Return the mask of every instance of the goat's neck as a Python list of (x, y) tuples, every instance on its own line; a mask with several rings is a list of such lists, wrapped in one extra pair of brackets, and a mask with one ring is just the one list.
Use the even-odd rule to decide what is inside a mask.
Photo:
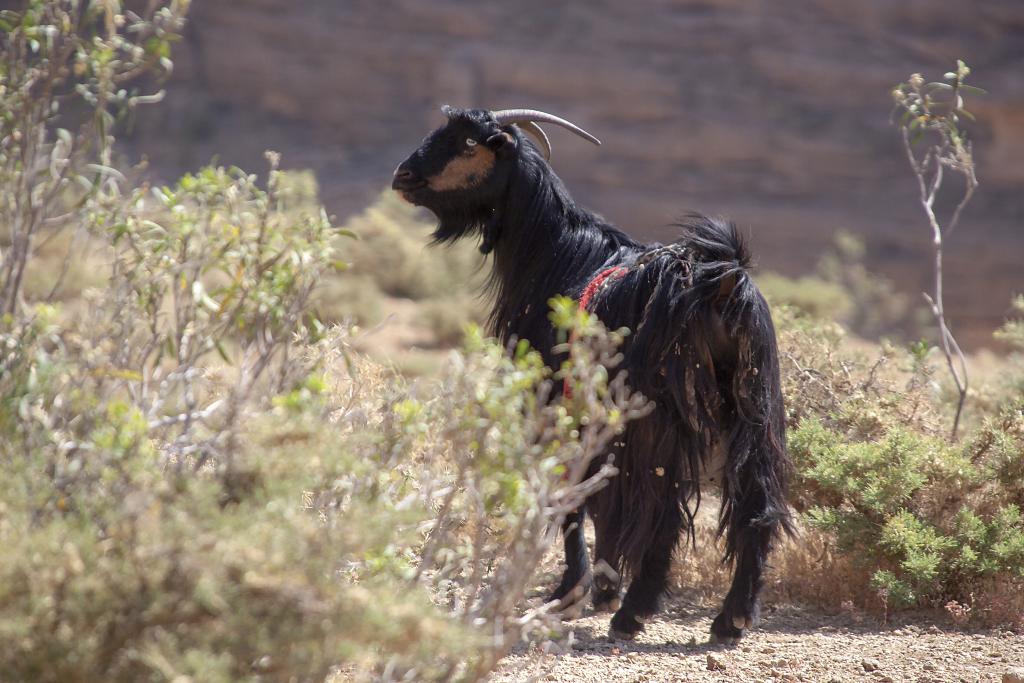
[(561, 182), (548, 167), (534, 172), (532, 184), (514, 188), (497, 216), (499, 237), (494, 245), (494, 262), (491, 285), (494, 296), (492, 323), (495, 332), (506, 341), (512, 337), (528, 338), (535, 346), (545, 344), (542, 332), (550, 327), (547, 321), (548, 301), (552, 296), (577, 294), (604, 263), (608, 261), (624, 243), (631, 242), (626, 236), (575, 204)]

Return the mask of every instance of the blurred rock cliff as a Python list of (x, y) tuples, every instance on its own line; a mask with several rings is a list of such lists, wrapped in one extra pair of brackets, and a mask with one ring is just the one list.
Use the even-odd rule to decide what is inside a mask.
[(176, 72), (164, 104), (141, 113), (129, 139), (129, 154), (147, 154), (155, 173), (165, 179), (215, 158), (259, 171), (267, 147), (283, 152), (285, 166), (315, 169), (328, 207), (341, 218), (363, 207), (390, 182), (391, 170), (441, 118), (438, 105), (541, 108), (571, 118), (605, 141), (599, 149), (551, 128), (555, 167), (578, 200), (642, 237), (670, 239), (673, 219), (689, 209), (728, 215), (750, 233), (760, 267), (795, 275), (809, 271), (840, 228), (861, 234), (868, 247), (868, 264), (913, 297), (929, 286), (929, 235), (917, 202), (916, 188), (890, 119), (890, 88), (916, 70), (938, 79), (961, 56), (975, 69), (972, 81), (992, 94), (973, 100), (978, 122), (972, 127), (981, 188), (947, 247), (947, 307), (958, 335), (972, 347), (985, 343), (1008, 310), (1011, 294), (1024, 290), (1024, 1), (864, 0), (693, 0), (481, 3), (456, 0), (195, 0), (187, 39), (176, 55)]

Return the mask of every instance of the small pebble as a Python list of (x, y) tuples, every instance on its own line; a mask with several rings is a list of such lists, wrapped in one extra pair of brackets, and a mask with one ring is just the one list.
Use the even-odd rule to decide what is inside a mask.
[(707, 669), (711, 671), (719, 670), (724, 671), (726, 668), (724, 661), (720, 656), (715, 653), (709, 653), (707, 655)]
[(869, 658), (864, 658), (861, 663), (863, 668), (866, 672), (871, 672), (879, 670), (880, 666), (880, 662), (878, 660)]

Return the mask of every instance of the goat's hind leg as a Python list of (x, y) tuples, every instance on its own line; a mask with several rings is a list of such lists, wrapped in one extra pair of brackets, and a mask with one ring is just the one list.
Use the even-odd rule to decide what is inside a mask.
[(763, 584), (763, 574), (776, 530), (774, 524), (762, 525), (748, 522), (746, 526), (737, 532), (734, 573), (732, 583), (724, 601), (722, 610), (713, 621), (711, 628), (711, 637), (713, 642), (731, 645), (736, 643), (743, 635), (746, 630), (752, 627), (757, 618), (759, 609), (759, 597)]
[(733, 321), (725, 321), (726, 326), (736, 330), (735, 347), (726, 353), (720, 348), (723, 356), (735, 356), (730, 380), (721, 385), (732, 418), (730, 429), (723, 429), (722, 435), (728, 435), (720, 530), (725, 531), (727, 558), (734, 562), (733, 581), (722, 608), (710, 627), (713, 641), (733, 644), (756, 622), (764, 572), (774, 539), (783, 531), (793, 533), (786, 493), (793, 468), (786, 451), (786, 423), (779, 368), (777, 347), (769, 309), (762, 296), (744, 275), (733, 295), (746, 302), (745, 306), (732, 308)]
[(644, 628), (644, 624), (659, 610), (661, 598), (666, 591), (673, 553), (678, 542), (683, 523), (681, 513), (674, 501), (666, 506), (651, 544), (644, 553), (639, 569), (634, 576), (618, 610), (611, 620), (609, 638), (616, 640), (631, 640)]
[(583, 525), (585, 518), (585, 508), (581, 507), (567, 516), (562, 526), (566, 567), (559, 584), (547, 599), (548, 602), (557, 601), (561, 604), (557, 607), (567, 618), (573, 618), (581, 612), (584, 599), (591, 589), (592, 577)]
[[(735, 473), (726, 477), (723, 489), (723, 517), (721, 523), (726, 535), (727, 558), (734, 562), (733, 580), (722, 609), (711, 626), (712, 640), (733, 645), (757, 619), (764, 573), (774, 540), (781, 532), (790, 530), (789, 513), (786, 498), (790, 464), (783, 447), (785, 430), (780, 413), (765, 412), (768, 416), (758, 422), (745, 420), (737, 424), (731, 435), (726, 468), (735, 467)], [(781, 398), (776, 403), (781, 408)]]

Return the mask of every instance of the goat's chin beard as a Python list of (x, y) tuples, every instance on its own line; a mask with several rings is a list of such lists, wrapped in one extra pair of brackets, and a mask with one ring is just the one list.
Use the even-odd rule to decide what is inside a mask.
[(437, 218), (438, 224), (433, 234), (433, 238), (439, 242), (451, 242), (466, 237), (478, 234), (489, 215), (482, 211), (469, 211), (437, 208), (426, 206)]
[(433, 234), (435, 240), (441, 242), (447, 242), (454, 241), (474, 234), (480, 229), (480, 223), (464, 216), (441, 215), (434, 212), (438, 219), (438, 224)]
[(400, 197), (405, 201), (414, 206), (424, 208), (431, 212), (437, 220), (438, 224), (432, 236), (437, 242), (448, 242), (457, 240), (472, 233), (479, 225), (479, 221), (475, 221), (471, 212), (457, 210), (432, 201), (433, 197), (423, 190), (414, 190), (410, 191), (396, 190)]

